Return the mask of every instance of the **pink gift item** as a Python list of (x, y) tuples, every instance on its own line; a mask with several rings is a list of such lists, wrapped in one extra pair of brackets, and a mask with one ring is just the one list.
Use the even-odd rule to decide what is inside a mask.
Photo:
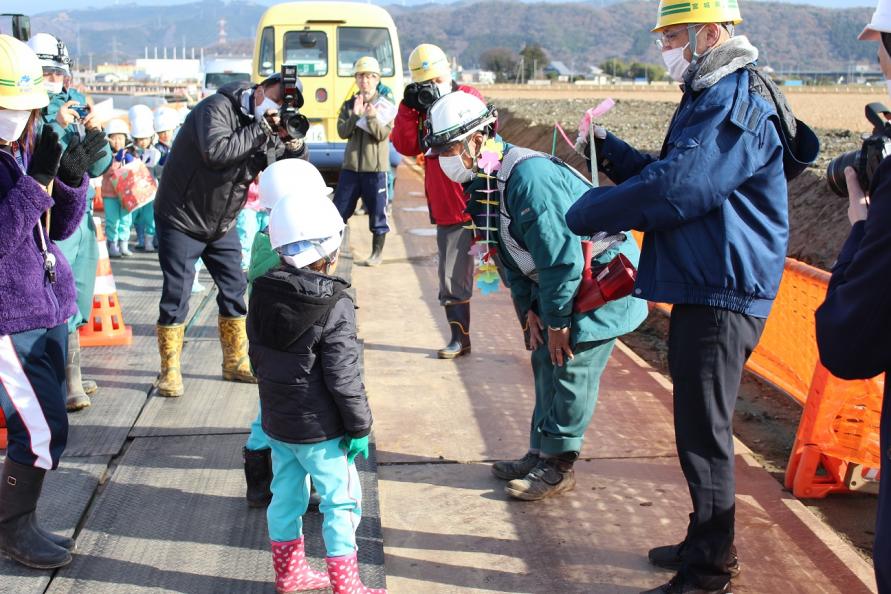
[(275, 584), (277, 594), (290, 594), (295, 592), (306, 591), (328, 588), (330, 584), (328, 576), (324, 573), (313, 570), (305, 559), (304, 539), (302, 536), (298, 539), (285, 542), (271, 542), (274, 569), (276, 577)]
[(259, 186), (258, 179), (254, 179), (248, 188), (247, 195), (247, 200), (244, 208), (256, 211), (260, 211), (259, 198)]

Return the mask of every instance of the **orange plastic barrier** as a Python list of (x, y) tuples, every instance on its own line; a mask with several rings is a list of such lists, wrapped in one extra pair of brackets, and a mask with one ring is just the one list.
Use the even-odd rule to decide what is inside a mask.
[(97, 233), (97, 238), (99, 249), (99, 256), (92, 308), (88, 322), (79, 328), (80, 338), (81, 347), (106, 346), (126, 346), (132, 344), (132, 329), (124, 324), (122, 312), (118, 299), (104, 233), (103, 227), (98, 217), (94, 217)]
[[(824, 300), (830, 276), (828, 272), (787, 257), (784, 273), (777, 296), (760, 341), (747, 364), (748, 369), (789, 394), (805, 407), (803, 412), (787, 469), (785, 484), (796, 496), (805, 498), (824, 497), (830, 493), (859, 489), (878, 479), (880, 466), (879, 425), (883, 397), (884, 375), (868, 380), (847, 381), (834, 377), (820, 363), (816, 342), (814, 312)], [(640, 245), (643, 234), (632, 232)], [(671, 310), (667, 304), (656, 304), (661, 310)]]

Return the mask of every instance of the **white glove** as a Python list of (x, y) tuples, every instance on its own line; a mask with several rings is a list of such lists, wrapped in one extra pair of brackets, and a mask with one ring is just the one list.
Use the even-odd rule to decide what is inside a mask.
[(150, 168), (154, 167), (158, 165), (160, 161), (162, 156), (160, 151), (155, 147), (150, 147), (143, 152), (142, 159), (145, 165)]
[[(575, 143), (575, 149), (577, 153), (586, 158), (589, 158), (589, 154), (586, 156), (587, 146), (590, 140), (588, 132), (580, 132)], [(605, 140), (607, 136), (607, 131), (605, 127), (598, 125), (594, 125), (593, 132), (594, 137), (601, 140)]]

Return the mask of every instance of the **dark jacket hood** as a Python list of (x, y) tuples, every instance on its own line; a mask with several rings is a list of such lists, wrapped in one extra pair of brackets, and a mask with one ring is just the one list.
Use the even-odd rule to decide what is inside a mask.
[(254, 281), (252, 296), (252, 310), (263, 311), (262, 315), (249, 316), (248, 323), (267, 346), (280, 350), (286, 350), (314, 325), (323, 320), (336, 302), (345, 296), (344, 291), (351, 285), (340, 278), (286, 265), (282, 265)]

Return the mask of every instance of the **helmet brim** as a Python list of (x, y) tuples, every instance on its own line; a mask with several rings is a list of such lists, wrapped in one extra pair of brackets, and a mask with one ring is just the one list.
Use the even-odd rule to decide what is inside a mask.
[(863, 41), (881, 41), (881, 32), (871, 28), (868, 24), (858, 36), (858, 40)]
[(14, 96), (4, 96), (0, 97), (0, 107), (11, 110), (17, 110), (21, 111), (39, 109), (46, 107), (49, 103), (49, 97), (42, 84), (40, 88), (25, 94)]

